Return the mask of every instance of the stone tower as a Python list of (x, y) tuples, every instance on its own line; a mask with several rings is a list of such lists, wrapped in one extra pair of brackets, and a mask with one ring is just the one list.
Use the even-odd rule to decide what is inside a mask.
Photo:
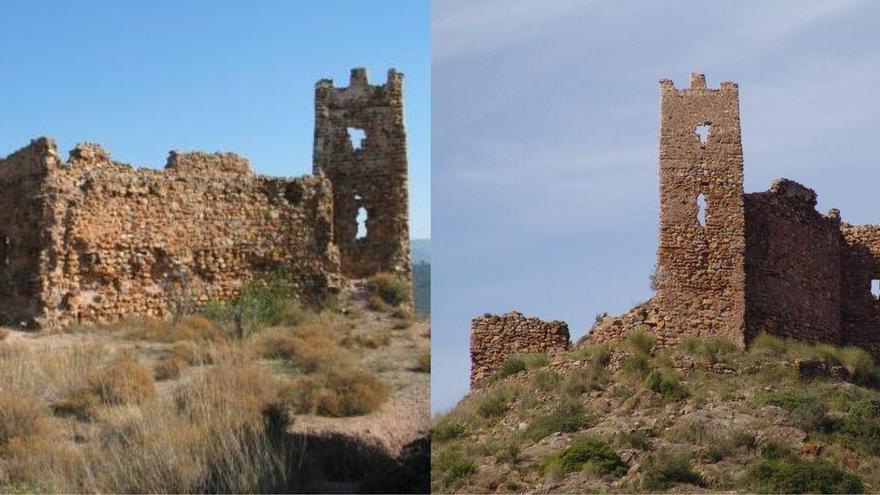
[(402, 89), (403, 75), (392, 69), (388, 71), (387, 82), (382, 85), (370, 85), (365, 68), (352, 69), (349, 87), (335, 88), (332, 80), (324, 79), (316, 84), (315, 109), (316, 113), (313, 164), (315, 174), (324, 174), (332, 183), (334, 194), (334, 238), (340, 252), (342, 272), (348, 276), (362, 278), (380, 272), (391, 272), (407, 280), (411, 278), (408, 217), (408, 165)]
[(657, 293), (655, 302), (664, 322), (658, 336), (662, 341), (674, 342), (689, 334), (726, 336), (744, 346), (745, 298), (745, 221), (743, 199), (743, 161), (737, 84), (722, 82), (719, 89), (708, 89), (703, 74), (692, 74), (689, 89), (675, 89), (671, 80), (660, 80), (660, 134), (659, 138), (660, 228), (657, 267)]

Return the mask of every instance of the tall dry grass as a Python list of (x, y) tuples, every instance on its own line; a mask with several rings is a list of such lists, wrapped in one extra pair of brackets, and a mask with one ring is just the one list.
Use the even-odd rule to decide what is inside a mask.
[[(205, 372), (164, 394), (137, 392), (151, 377), (127, 356), (115, 356), (99, 345), (76, 345), (49, 351), (6, 345), (0, 351), (0, 380), (5, 384), (0, 394), (0, 490), (44, 492), (254, 492), (277, 490), (286, 485), (285, 453), (274, 445), (272, 432), (284, 427), (285, 418), (280, 400), (281, 381), (253, 364), (240, 352), (230, 351)], [(57, 417), (52, 414), (51, 406), (85, 390), (95, 391), (99, 398), (89, 424), (73, 417)], [(106, 376), (107, 371), (126, 376), (117, 382), (95, 382), (95, 376)], [(137, 377), (134, 387), (129, 378)]]

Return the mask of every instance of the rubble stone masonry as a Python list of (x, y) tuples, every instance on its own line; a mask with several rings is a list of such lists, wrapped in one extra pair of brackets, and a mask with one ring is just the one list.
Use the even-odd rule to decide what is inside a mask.
[[(0, 201), (0, 323), (34, 327), (110, 321), (129, 315), (165, 316), (174, 297), (188, 297), (196, 304), (233, 297), (248, 283), (267, 274), (284, 271), (305, 298), (319, 299), (351, 278), (389, 270), (409, 277), (409, 258), (406, 168), (402, 113), (364, 110), (356, 122), (365, 128), (381, 131), (394, 127), (389, 139), (394, 146), (367, 146), (371, 174), (338, 176), (329, 173), (347, 143), (325, 142), (316, 129), (315, 160), (323, 164), (314, 175), (291, 179), (264, 177), (253, 173), (246, 159), (231, 153), (171, 153), (164, 170), (137, 168), (112, 160), (108, 152), (95, 144), (79, 144), (66, 162), (60, 159), (53, 141), (42, 137), (0, 161), (0, 182), (5, 192)], [(337, 205), (341, 197), (336, 189), (356, 190), (376, 203), (368, 237), (372, 255), (355, 270), (346, 268), (340, 245), (349, 250), (354, 234), (340, 226), (340, 210), (355, 220), (349, 204)], [(373, 86), (353, 77), (354, 91), (380, 95), (402, 108), (401, 75), (390, 71), (393, 96), (387, 96), (386, 86)], [(315, 127), (324, 126), (320, 114)]]
[[(860, 346), (880, 359), (880, 226), (854, 226), (841, 222), (839, 212), (833, 209), (824, 215), (815, 210), (816, 192), (789, 179), (777, 179), (766, 192), (743, 194), (743, 164), (737, 83), (723, 82), (718, 89), (708, 89), (703, 74), (692, 74), (689, 88), (677, 90), (669, 79), (660, 80), (659, 184), (660, 194), (660, 218), (655, 297), (623, 315), (602, 319), (581, 342), (593, 344), (619, 339), (638, 327), (656, 335), (658, 347), (674, 345), (688, 336), (704, 337), (723, 336), (744, 347), (760, 332), (816, 343)], [(474, 320), (472, 327), (472, 383), (520, 348), (507, 342), (517, 334), (509, 330), (518, 319), (509, 323), (502, 316)], [(544, 342), (539, 331), (534, 341)]]
[(541, 353), (551, 353), (568, 350), (569, 344), (569, 331), (566, 323), (559, 321), (545, 321), (532, 317), (527, 317), (516, 311), (512, 311), (503, 315), (493, 315), (489, 314), (473, 319), (471, 325), (471, 387), (476, 387), (502, 364), (506, 358), (516, 354)]

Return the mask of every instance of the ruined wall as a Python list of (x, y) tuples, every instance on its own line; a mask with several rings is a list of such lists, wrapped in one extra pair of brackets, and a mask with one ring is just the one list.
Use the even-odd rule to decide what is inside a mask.
[(568, 349), (570, 336), (567, 324), (561, 321), (543, 321), (534, 317), (526, 317), (514, 310), (503, 315), (487, 315), (472, 319), (470, 348), (471, 358), (471, 378), (470, 383), (472, 388), (479, 386), (480, 382), (489, 376), (509, 357), (516, 354), (533, 353), (552, 353)]
[(854, 226), (843, 223), (841, 227), (841, 277), (842, 281), (841, 296), (842, 302), (841, 323), (842, 343), (846, 345), (855, 345), (865, 348), (876, 358), (880, 357), (880, 302), (871, 294), (871, 280), (880, 280), (880, 226), (871, 225), (865, 226)]
[(43, 138), (32, 141), (30, 145), (0, 160), (0, 185), (4, 193), (0, 196), (0, 325), (7, 325), (31, 327), (34, 323), (34, 319), (42, 310), (39, 299), (41, 289), (39, 276), (40, 252), (44, 242), (44, 224), (42, 212), (43, 198), (42, 185), (48, 172), (49, 165), (55, 161), (55, 147), (49, 140)]
[[(657, 328), (659, 341), (673, 343), (688, 335), (704, 336), (725, 335), (743, 346), (745, 303), (745, 218), (743, 206), (743, 166), (737, 84), (722, 82), (720, 89), (707, 89), (704, 75), (692, 74), (690, 89), (676, 90), (670, 80), (661, 81), (659, 157), (660, 181), (660, 230), (657, 263), (657, 293), (654, 301), (662, 318)], [(705, 225), (700, 224), (698, 200), (702, 196), (705, 200)], [(700, 126), (708, 126), (708, 138), (703, 143), (697, 132)]]
[[(402, 87), (403, 75), (391, 69), (384, 85), (369, 85), (366, 69), (353, 69), (349, 87), (336, 88), (331, 80), (322, 80), (316, 84), (316, 120), (314, 150), (314, 172), (325, 174), (334, 187), (334, 225), (335, 241), (339, 248), (343, 273), (353, 277), (366, 277), (379, 272), (392, 272), (408, 280), (411, 276), (409, 245), (406, 136), (404, 124)], [(358, 238), (358, 213), (366, 214), (366, 236)], [(352, 139), (358, 130), (365, 134), (357, 149)]]
[[(40, 237), (40, 242), (31, 246), (39, 257), (38, 266), (26, 266), (38, 281), (39, 292), (29, 299), (40, 308), (32, 314), (35, 325), (62, 325), (83, 321), (111, 321), (127, 315), (163, 316), (169, 309), (169, 298), (182, 297), (196, 304), (233, 297), (248, 281), (281, 268), (292, 274), (304, 297), (320, 298), (339, 274), (338, 256), (332, 244), (332, 194), (329, 182), (321, 177), (306, 177), (292, 180), (274, 179), (253, 175), (246, 160), (231, 153), (171, 153), (165, 170), (138, 169), (110, 160), (108, 153), (97, 145), (81, 145), (71, 152), (69, 163), (59, 161), (53, 142), (43, 139), (11, 156), (33, 156), (32, 163), (44, 164), (44, 176), (32, 186), (40, 200), (31, 206), (41, 215), (28, 229)], [(5, 218), (1, 228), (25, 228), (19, 220)], [(4, 299), (0, 313), (13, 316), (12, 299)]]
[(775, 180), (768, 192), (745, 194), (746, 230), (746, 341), (763, 331), (776, 335), (811, 342), (840, 343), (841, 282), (839, 216), (834, 212), (827, 217), (815, 211), (816, 193), (812, 190), (787, 179)]

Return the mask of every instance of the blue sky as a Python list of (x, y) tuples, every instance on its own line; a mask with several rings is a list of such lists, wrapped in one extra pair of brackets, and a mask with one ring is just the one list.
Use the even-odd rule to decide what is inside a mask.
[(522, 0), (436, 0), (433, 5), (433, 174), (434, 222), (432, 292), (432, 405), (435, 413), (449, 408), (467, 391), (469, 321), (478, 314), (518, 309), (526, 314), (568, 321), (574, 338), (584, 335), (598, 312), (622, 313), (651, 294), (648, 283), (657, 245), (658, 197), (657, 187), (658, 79), (668, 78), (685, 88), (690, 72), (704, 72), (712, 88), (727, 80), (739, 82), (747, 191), (767, 190), (773, 177), (788, 177), (818, 191), (820, 212), (839, 207), (845, 222), (880, 223), (877, 205), (880, 159), (877, 155), (880, 75), (880, 2), (803, 0), (766, 2), (545, 0), (539, 3)]
[(313, 134), (314, 82), (328, 76), (340, 86), (347, 86), (349, 70), (360, 65), (369, 69), (372, 83), (384, 83), (387, 68), (396, 67), (406, 75), (404, 86), (411, 173), (412, 236), (430, 238), (430, 10), (428, 1), (218, 1), (70, 1), (5, 2), (0, 27), (0, 156), (7, 155), (41, 134), (55, 138), (64, 156), (79, 141), (101, 142), (117, 160), (140, 166), (163, 167), (170, 149), (236, 152), (248, 157), (255, 170), (268, 175), (295, 176), (310, 173)]

